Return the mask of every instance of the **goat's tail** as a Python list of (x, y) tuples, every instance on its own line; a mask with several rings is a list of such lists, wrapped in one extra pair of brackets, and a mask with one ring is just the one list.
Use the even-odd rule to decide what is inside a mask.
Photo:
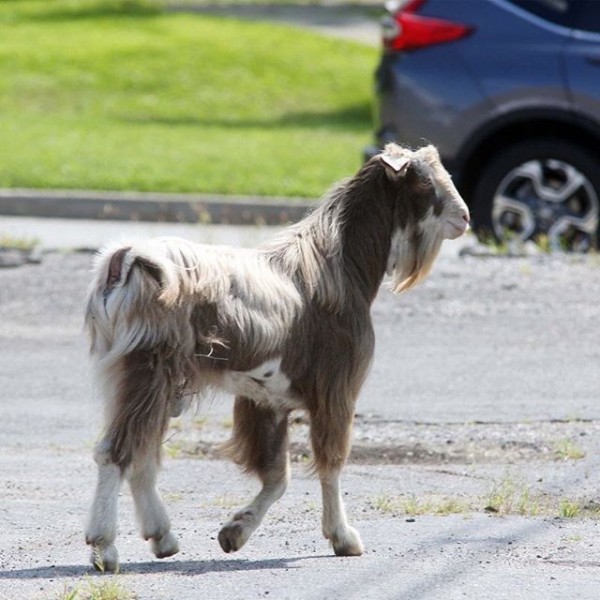
[(153, 344), (158, 340), (165, 325), (164, 320), (165, 309), (171, 309), (177, 304), (180, 290), (180, 281), (174, 264), (168, 257), (156, 250), (156, 246), (132, 245), (107, 246), (97, 256), (92, 284), (88, 294), (85, 321), (90, 338), (92, 355), (100, 359), (125, 355), (135, 349)]

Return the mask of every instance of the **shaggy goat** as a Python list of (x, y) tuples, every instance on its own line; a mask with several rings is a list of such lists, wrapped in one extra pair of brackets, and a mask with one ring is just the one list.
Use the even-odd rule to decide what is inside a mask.
[(136, 244), (108, 248), (99, 254), (87, 305), (86, 319), (97, 375), (106, 404), (106, 430), (94, 453), (100, 472), (85, 539), (92, 547), (92, 562), (107, 570), (117, 569), (117, 498), (123, 477), (129, 481), (142, 534), (160, 559), (177, 553), (178, 544), (155, 486), (162, 440), (171, 417), (180, 414), (193, 395), (214, 387), (235, 394), (233, 434), (224, 447), (228, 455), (248, 473), (256, 474), (262, 481), (261, 492), (220, 529), (218, 540), (225, 553), (240, 549), (258, 526), (271, 504), (283, 495), (289, 478), (288, 414), (297, 408), (308, 412), (315, 468), (322, 486), (322, 530), (337, 555), (360, 555), (364, 549), (358, 532), (347, 523), (338, 477), (349, 452), (355, 402), (373, 356), (374, 336), (369, 310), (385, 274), (392, 275), (395, 292), (406, 290), (421, 281), (429, 271), (443, 240), (459, 237), (468, 228), (469, 212), (431, 145), (413, 152), (392, 144), (362, 167), (355, 177), (336, 186), (314, 212), (269, 243), (254, 250), (199, 245), (175, 238), (162, 238)]

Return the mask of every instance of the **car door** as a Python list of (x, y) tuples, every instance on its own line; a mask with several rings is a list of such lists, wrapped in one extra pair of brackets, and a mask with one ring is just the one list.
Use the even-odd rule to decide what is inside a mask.
[(584, 0), (575, 0), (571, 17), (571, 35), (565, 49), (564, 61), (567, 86), (573, 110), (577, 115), (593, 121), (590, 125), (600, 127), (600, 2), (592, 2)]

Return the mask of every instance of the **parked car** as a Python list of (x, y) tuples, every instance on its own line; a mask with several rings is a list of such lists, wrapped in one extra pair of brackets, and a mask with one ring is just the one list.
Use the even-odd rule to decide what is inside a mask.
[(426, 141), (436, 144), (444, 162), (470, 207), (476, 231), (491, 233), (500, 239), (517, 238), (524, 240), (545, 236), (552, 247), (583, 251), (598, 244), (600, 180), (600, 0), (407, 0), (386, 5), (388, 12), (382, 21), (383, 52), (376, 74), (376, 144), (364, 150), (367, 157), (375, 153), (388, 142), (395, 141), (415, 147)]

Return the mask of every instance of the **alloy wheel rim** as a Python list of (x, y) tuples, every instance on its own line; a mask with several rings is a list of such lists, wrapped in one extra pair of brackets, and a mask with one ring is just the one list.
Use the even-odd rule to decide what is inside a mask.
[(492, 215), (492, 224), (495, 235), (501, 240), (517, 239), (521, 242), (547, 236), (549, 247), (553, 250), (585, 251), (594, 245), (599, 219), (599, 205), (598, 194), (589, 180), (584, 174), (569, 163), (555, 159), (538, 159), (525, 162), (513, 169), (502, 179), (493, 198)]

